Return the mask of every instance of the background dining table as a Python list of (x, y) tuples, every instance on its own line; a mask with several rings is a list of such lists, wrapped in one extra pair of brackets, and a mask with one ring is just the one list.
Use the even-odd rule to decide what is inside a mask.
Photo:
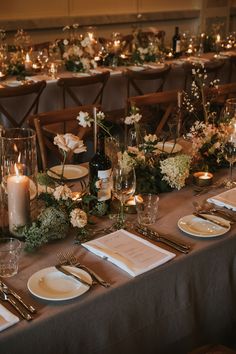
[[(159, 217), (153, 228), (191, 246), (190, 254), (182, 254), (162, 244), (157, 245), (176, 253), (176, 257), (167, 263), (134, 278), (111, 263), (89, 252), (81, 246), (74, 243), (74, 239), (72, 234), (65, 239), (46, 245), (34, 253), (22, 252), (18, 274), (6, 280), (7, 284), (20, 293), (26, 302), (32, 303), (38, 310), (32, 321), (28, 322), (24, 320), (0, 333), (0, 343), (1, 353), (18, 354), (53, 354), (76, 354), (80, 353), (93, 354), (130, 353), (161, 354), (186, 353), (201, 345), (216, 343), (235, 346), (236, 330), (236, 241), (235, 224), (231, 230), (222, 236), (210, 238), (189, 236), (178, 229), (177, 223), (180, 218), (194, 212), (193, 201), (201, 202), (208, 197), (219, 193), (223, 190), (212, 188), (206, 193), (195, 197), (191, 181), (183, 190), (160, 194)], [(58, 261), (57, 253), (72, 250), (79, 258), (81, 262), (89, 266), (112, 284), (108, 289), (98, 285), (92, 286), (90, 290), (77, 298), (65, 301), (54, 301), (42, 300), (30, 294), (27, 288), (27, 282), (30, 276), (41, 269), (55, 265)], [(110, 222), (107, 218), (101, 218), (95, 227), (99, 229)], [(127, 216), (136, 222), (136, 214)], [(224, 173), (217, 175), (223, 177)]]

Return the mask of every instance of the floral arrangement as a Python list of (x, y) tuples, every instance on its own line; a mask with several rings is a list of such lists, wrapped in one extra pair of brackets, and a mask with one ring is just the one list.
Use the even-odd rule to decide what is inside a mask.
[(63, 31), (69, 31), (69, 35), (68, 39), (64, 39), (61, 45), (66, 68), (68, 71), (79, 72), (84, 72), (97, 67), (97, 63), (94, 59), (96, 55), (98, 50), (97, 43), (92, 36), (88, 34), (84, 36), (78, 35), (77, 30), (79, 26), (78, 24), (74, 24), (71, 26), (67, 26), (63, 28)]
[(132, 59), (131, 57), (132, 62), (138, 64), (142, 64), (145, 62), (153, 62), (157, 61), (162, 53), (162, 46), (163, 44), (161, 40), (158, 36), (153, 33), (148, 34), (144, 33), (140, 30), (135, 33), (134, 34), (134, 42), (132, 54)]
[(68, 185), (63, 183), (66, 181), (63, 175), (65, 162), (67, 157), (74, 153), (81, 153), (87, 150), (82, 141), (77, 136), (68, 133), (63, 135), (57, 135), (54, 139), (54, 144), (56, 144), (63, 155), (62, 172), (59, 179), (53, 179), (46, 173), (38, 174), (38, 184), (43, 186), (43, 192), (40, 193), (36, 202), (37, 204), (37, 214), (31, 224), (18, 228), (18, 231), (21, 236), (25, 238), (26, 251), (27, 250), (31, 251), (38, 248), (43, 244), (59, 238), (63, 238), (66, 237), (71, 226), (72, 226), (77, 230), (76, 237), (77, 240), (84, 238), (89, 234), (86, 228), (88, 220), (88, 213), (92, 214), (92, 209), (90, 208), (90, 204), (94, 197), (86, 196), (84, 189), (80, 192), (72, 192)]
[[(228, 123), (220, 117), (219, 119), (217, 112), (212, 107), (211, 102), (213, 97), (209, 97), (206, 90), (207, 87), (206, 82), (207, 77), (206, 70), (203, 63), (194, 64), (194, 68), (192, 69), (193, 79), (191, 86), (191, 92), (189, 96), (186, 92), (183, 95), (182, 108), (185, 113), (188, 112), (188, 119), (193, 122), (186, 136), (192, 143), (192, 156), (193, 154), (192, 167), (193, 170), (208, 170), (212, 171), (221, 166), (225, 166), (225, 160), (223, 154), (223, 146), (228, 133)], [(210, 88), (217, 88), (219, 80), (215, 80), (209, 83)]]
[[(159, 140), (155, 134), (145, 134), (135, 147), (128, 147), (128, 150), (123, 153), (119, 158), (123, 168), (127, 168), (134, 166), (136, 171), (137, 185), (137, 192), (141, 193), (145, 192), (154, 193), (166, 192), (172, 190), (173, 188), (180, 189), (185, 186), (185, 182), (189, 175), (191, 157), (185, 154), (165, 153), (165, 143), (160, 144)], [(125, 118), (125, 123), (129, 125), (133, 124), (138, 135), (140, 131), (139, 126), (142, 116), (138, 112), (137, 107), (131, 107), (131, 115)], [(173, 144), (173, 152), (174, 150), (174, 142)]]

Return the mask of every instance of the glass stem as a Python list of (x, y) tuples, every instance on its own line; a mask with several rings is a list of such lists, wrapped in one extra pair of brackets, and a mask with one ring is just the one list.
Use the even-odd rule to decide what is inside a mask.
[(124, 204), (121, 200), (120, 207), (120, 221), (123, 227), (124, 223)]
[(233, 165), (234, 164), (230, 163), (230, 182), (234, 181), (233, 180)]

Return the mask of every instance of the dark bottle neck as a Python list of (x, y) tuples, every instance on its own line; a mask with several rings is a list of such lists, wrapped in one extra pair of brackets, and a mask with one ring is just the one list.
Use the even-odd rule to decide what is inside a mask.
[(104, 134), (100, 133), (98, 133), (97, 138), (97, 144), (96, 153), (105, 154), (105, 138)]
[(175, 35), (178, 36), (179, 34), (179, 27), (175, 27)]

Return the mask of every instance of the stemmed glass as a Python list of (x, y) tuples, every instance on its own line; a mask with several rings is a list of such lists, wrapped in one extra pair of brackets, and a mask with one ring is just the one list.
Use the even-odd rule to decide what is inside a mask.
[(233, 165), (236, 161), (236, 133), (235, 131), (229, 135), (224, 145), (224, 149), (223, 151), (225, 159), (229, 162), (230, 168), (229, 179), (225, 184), (226, 188), (230, 188), (229, 189), (235, 186), (235, 182), (233, 180)]
[(136, 185), (136, 177), (134, 168), (128, 167), (125, 168), (119, 165), (117, 165), (113, 170), (113, 184), (112, 191), (113, 189), (113, 194), (120, 202), (120, 210), (117, 219), (116, 223), (113, 226), (114, 229), (118, 229), (125, 228), (125, 217), (124, 206), (128, 199), (135, 193)]

